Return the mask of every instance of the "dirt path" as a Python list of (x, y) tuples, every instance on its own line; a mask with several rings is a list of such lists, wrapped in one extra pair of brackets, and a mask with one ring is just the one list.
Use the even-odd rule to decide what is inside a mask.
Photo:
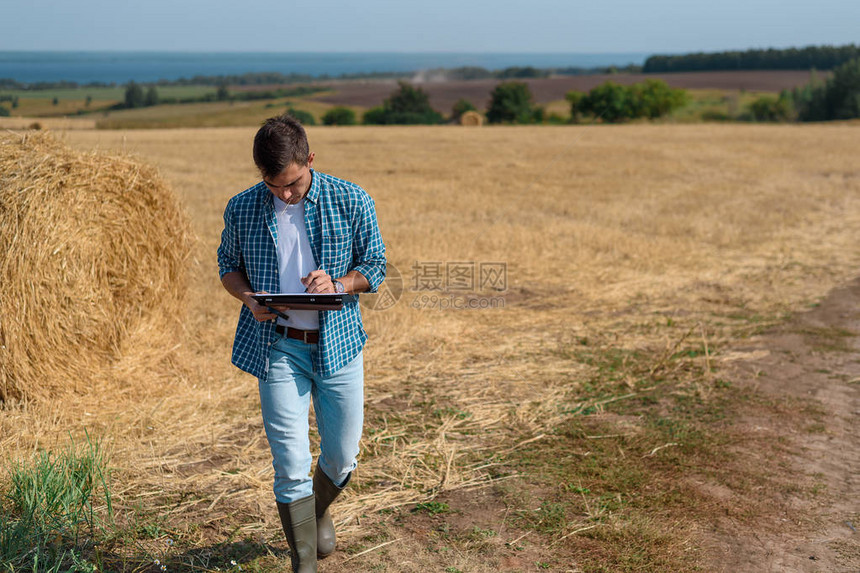
[[(860, 499), (860, 279), (847, 286), (834, 291), (811, 311), (798, 315), (776, 330), (749, 340), (750, 344), (728, 357), (733, 382), (750, 389), (761, 398), (791, 405), (782, 409), (783, 414), (761, 416), (761, 408), (751, 408), (752, 416), (745, 416), (746, 433), (768, 436), (781, 445), (782, 454), (768, 460), (760, 460), (761, 452), (748, 451), (744, 456), (748, 463), (766, 463), (774, 478), (774, 488), (764, 493), (772, 511), (744, 523), (728, 517), (715, 524), (715, 545), (712, 549), (714, 570), (727, 571), (860, 572)], [(802, 416), (790, 414), (800, 407)]]

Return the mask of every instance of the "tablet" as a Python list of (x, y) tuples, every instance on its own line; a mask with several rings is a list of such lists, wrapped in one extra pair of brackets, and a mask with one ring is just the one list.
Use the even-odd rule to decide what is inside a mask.
[(355, 302), (357, 296), (343, 293), (268, 293), (264, 294), (255, 294), (251, 296), (261, 305), (285, 305), (296, 310), (341, 310), (344, 304), (348, 303)]

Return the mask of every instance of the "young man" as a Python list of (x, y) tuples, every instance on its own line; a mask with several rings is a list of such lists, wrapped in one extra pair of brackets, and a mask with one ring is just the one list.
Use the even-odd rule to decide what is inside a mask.
[[(347, 303), (341, 311), (292, 310), (282, 305), (273, 309), (257, 304), (250, 295), (261, 292), (359, 293), (375, 292), (385, 277), (385, 249), (377, 223), (373, 199), (357, 185), (313, 170), (314, 153), (310, 152), (304, 127), (289, 115), (268, 119), (255, 135), (253, 155), (263, 181), (233, 197), (226, 206), (218, 259), (221, 281), (226, 290), (243, 303), (233, 346), (232, 364), (258, 378), (263, 420), (272, 455), (275, 472), (274, 492), (281, 521), (291, 549), (293, 571), (304, 573), (316, 571), (316, 560), (334, 552), (335, 534), (328, 507), (346, 485), (355, 467), (363, 421), (363, 346), (367, 338), (357, 303)], [(312, 459), (309, 447), (308, 411), (311, 396), (321, 441), (319, 458), (312, 480), (309, 476)]]

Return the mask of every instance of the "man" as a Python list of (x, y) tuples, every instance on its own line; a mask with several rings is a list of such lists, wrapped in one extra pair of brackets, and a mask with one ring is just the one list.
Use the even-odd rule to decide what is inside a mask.
[[(341, 311), (290, 310), (287, 306), (269, 307), (258, 305), (250, 295), (262, 292), (356, 293), (375, 292), (385, 277), (385, 248), (378, 228), (373, 199), (357, 185), (313, 170), (314, 153), (310, 152), (304, 127), (292, 117), (282, 116), (268, 119), (254, 137), (253, 156), (263, 181), (233, 197), (226, 206), (218, 259), (221, 281), (226, 290), (243, 303), (233, 346), (232, 363), (258, 378), (262, 415), (275, 469), (274, 492), (280, 518), (290, 547), (293, 570), (300, 573), (316, 572), (316, 560), (334, 552), (335, 534), (328, 507), (347, 484), (355, 467), (363, 421), (363, 346), (366, 339), (357, 302), (347, 303)], [(312, 457), (309, 449), (308, 414), (311, 395), (321, 442), (320, 454), (312, 480), (309, 476)]]

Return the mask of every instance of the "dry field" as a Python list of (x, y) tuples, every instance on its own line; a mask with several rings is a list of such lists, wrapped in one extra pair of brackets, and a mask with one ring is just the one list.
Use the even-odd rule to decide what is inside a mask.
[[(682, 126), (309, 128), (317, 169), (355, 181), (374, 196), (390, 262), (403, 277), (403, 296), (389, 310), (365, 310), (367, 421), (360, 467), (352, 486), (334, 508), (343, 551), (320, 565), (320, 571), (628, 571), (715, 570), (709, 518), (715, 510), (752, 523), (757, 509), (767, 512), (767, 492), (803, 479), (732, 458), (729, 427), (739, 403), (770, 409), (723, 379), (722, 364), (739, 343), (805, 308), (855, 277), (860, 263), (860, 172), (856, 159), (860, 136), (858, 126)], [(259, 415), (255, 380), (229, 365), (230, 348), (238, 307), (219, 284), (215, 256), (226, 199), (257, 181), (250, 154), (253, 128), (219, 129), (65, 133), (62, 137), (74, 147), (128, 150), (157, 166), (189, 211), (197, 241), (190, 263), (190, 288), (180, 361), (172, 374), (139, 375), (108, 391), (63, 396), (56, 401), (8, 406), (0, 414), (0, 446), (4, 459), (62, 445), (86, 429), (109, 449), (118, 511), (146, 525), (123, 551), (143, 569), (157, 557), (176, 570), (227, 570), (230, 556), (265, 571), (284, 548), (270, 491), (272, 469)], [(506, 263), (504, 289), (417, 291), (415, 263)], [(472, 300), (504, 301), (498, 308), (440, 308)], [(784, 415), (803, 415), (802, 405), (780, 403)], [(730, 504), (720, 493), (728, 487), (740, 496)]]

